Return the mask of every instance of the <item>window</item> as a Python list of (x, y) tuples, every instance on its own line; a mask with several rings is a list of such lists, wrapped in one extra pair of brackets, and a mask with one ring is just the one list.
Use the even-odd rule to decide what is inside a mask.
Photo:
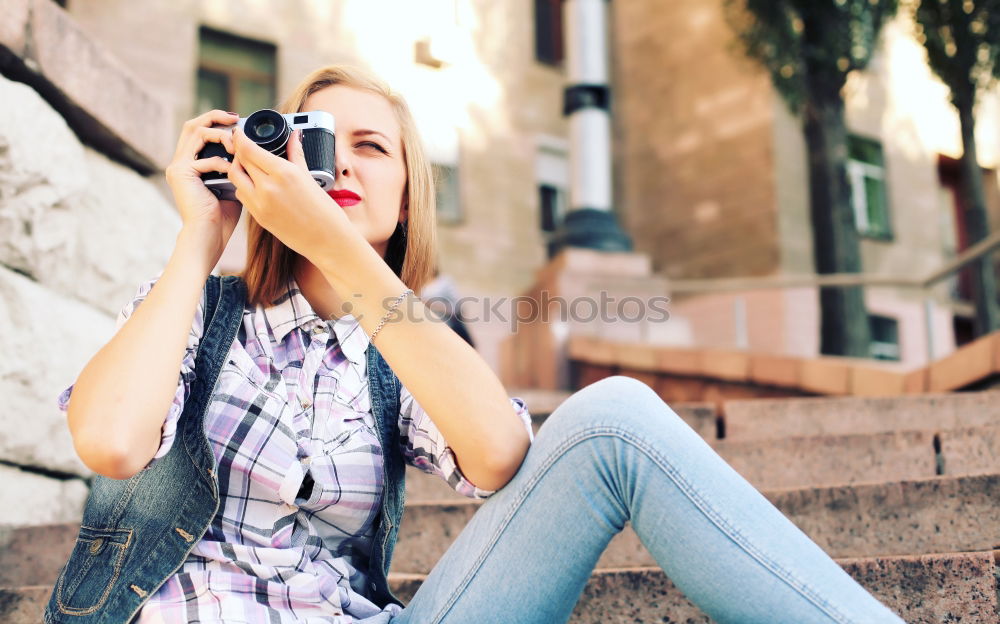
[(892, 236), (886, 188), (885, 173), (882, 146), (878, 141), (849, 134), (847, 171), (851, 194), (851, 201), (857, 229), (860, 235), (891, 241)]
[(556, 66), (561, 66), (563, 59), (563, 29), (562, 8), (563, 0), (534, 0), (535, 26), (535, 57), (541, 63)]
[(548, 257), (552, 258), (555, 252), (555, 234), (559, 229), (564, 219), (569, 201), (567, 191), (569, 184), (569, 160), (568, 156), (569, 144), (565, 138), (551, 135), (537, 135), (536, 140), (536, 155), (535, 168), (536, 186), (538, 195), (539, 227), (542, 233), (542, 240), (546, 242)]
[(539, 194), (540, 216), (540, 227), (542, 231), (551, 233), (556, 231), (558, 225), (561, 221), (565, 211), (564, 203), (565, 201), (565, 194), (558, 187), (547, 184), (541, 184), (538, 188)]
[(553, 235), (560, 226), (565, 215), (566, 193), (558, 187), (548, 184), (538, 185), (540, 213), (540, 229), (547, 234), (547, 258), (552, 258), (556, 252)]
[(898, 321), (890, 317), (875, 315), (869, 315), (871, 334), (870, 352), (873, 359), (899, 361), (900, 355)]
[(433, 164), (432, 168), (435, 182), (436, 198), (436, 212), (439, 223), (447, 223), (452, 224), (460, 222), (462, 218), (458, 184), (458, 171), (456, 166), (439, 164)]
[(197, 76), (196, 115), (212, 109), (238, 112), (242, 118), (261, 108), (273, 108), (276, 104), (276, 49), (274, 45), (238, 37), (230, 34), (202, 27), (200, 31), (198, 72)]

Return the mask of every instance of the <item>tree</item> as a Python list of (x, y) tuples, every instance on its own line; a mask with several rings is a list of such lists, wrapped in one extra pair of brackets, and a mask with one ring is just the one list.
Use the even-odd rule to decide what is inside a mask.
[[(975, 108), (978, 91), (989, 86), (1000, 76), (1000, 0), (913, 0), (910, 4), (917, 26), (917, 37), (925, 47), (931, 69), (949, 88), (952, 102), (959, 114), (963, 151), (961, 162), (961, 202), (969, 245), (984, 239), (989, 232), (983, 176), (978, 163), (975, 135)], [(973, 264), (972, 290), (976, 309), (976, 332), (980, 335), (1000, 328), (1000, 307), (998, 303), (994, 267), (987, 256)]]
[[(821, 274), (861, 272), (861, 257), (847, 174), (847, 136), (842, 91), (849, 73), (866, 67), (875, 51), (882, 26), (898, 10), (898, 0), (726, 0), (729, 20), (749, 56), (759, 62), (768, 70), (773, 84), (793, 113), (800, 116), (809, 157), (810, 210), (816, 271)], [(820, 289), (821, 328), (821, 353), (869, 357), (871, 334), (862, 287)]]

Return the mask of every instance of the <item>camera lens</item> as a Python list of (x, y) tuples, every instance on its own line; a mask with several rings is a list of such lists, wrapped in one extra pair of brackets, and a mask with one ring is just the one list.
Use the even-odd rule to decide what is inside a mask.
[(269, 109), (262, 109), (251, 114), (244, 124), (243, 130), (246, 136), (266, 150), (279, 155), (283, 150), (290, 135), (290, 130), (284, 117), (276, 111)]
[(255, 128), (257, 135), (264, 139), (271, 139), (277, 129), (273, 123), (269, 120), (265, 120)]

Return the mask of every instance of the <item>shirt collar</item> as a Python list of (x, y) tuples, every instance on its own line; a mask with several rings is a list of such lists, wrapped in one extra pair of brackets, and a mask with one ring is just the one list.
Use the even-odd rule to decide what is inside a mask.
[[(328, 327), (328, 323), (317, 315), (301, 292), (294, 278), (289, 278), (286, 289), (271, 305), (262, 311), (275, 339), (279, 344), (296, 326), (310, 333), (317, 328)], [(363, 360), (370, 340), (355, 316), (346, 314), (330, 323), (345, 356), (354, 364), (360, 364)]]

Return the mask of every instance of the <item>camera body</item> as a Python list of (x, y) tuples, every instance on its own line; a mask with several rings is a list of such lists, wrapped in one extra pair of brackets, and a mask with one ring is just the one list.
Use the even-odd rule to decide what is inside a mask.
[[(302, 144), (304, 156), (310, 173), (323, 190), (333, 189), (335, 178), (335, 121), (330, 113), (323, 111), (314, 111), (286, 114), (282, 114), (270, 109), (261, 109), (244, 118), (240, 118), (235, 126), (240, 128), (248, 138), (266, 150), (287, 159), (286, 148), (291, 132), (297, 129), (302, 130)], [(236, 201), (235, 188), (224, 173), (208, 172), (200, 175), (206, 186), (220, 199)], [(209, 142), (197, 155), (198, 159), (219, 156), (231, 162), (234, 158), (221, 143)]]

